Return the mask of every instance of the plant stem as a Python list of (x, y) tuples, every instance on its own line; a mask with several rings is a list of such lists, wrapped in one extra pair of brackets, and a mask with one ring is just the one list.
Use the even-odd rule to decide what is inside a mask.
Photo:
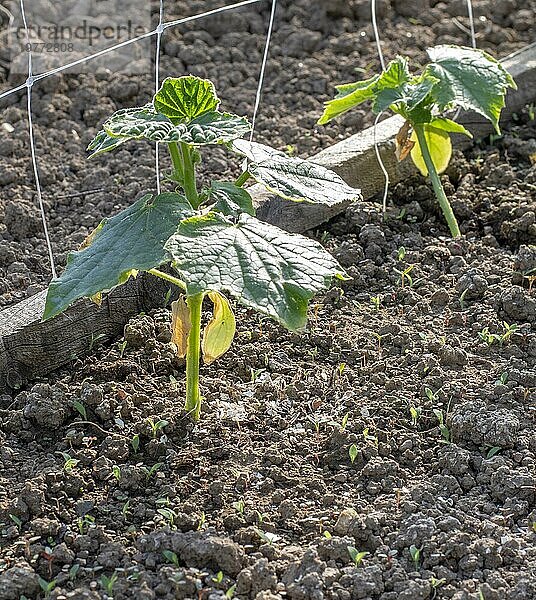
[(247, 171), (246, 171), (236, 180), (235, 185), (238, 187), (242, 187), (248, 180), (251, 176), (249, 172)]
[(186, 292), (186, 283), (179, 279), (173, 276), (163, 272), (156, 269), (152, 269), (147, 272), (164, 280), (174, 284), (182, 289)]
[(195, 210), (199, 207), (200, 202), (197, 190), (195, 175), (195, 167), (192, 155), (192, 150), (189, 145), (181, 141), (180, 146), (182, 154), (184, 169), (183, 186), (186, 197)]
[(188, 338), (186, 362), (186, 397), (185, 410), (191, 413), (194, 420), (198, 421), (200, 417), (202, 399), (200, 393), (199, 386), (199, 382), (201, 327), (201, 312), (204, 295), (203, 293), (187, 297), (187, 302), (190, 312), (191, 329)]
[(169, 142), (168, 147), (172, 160), (174, 171), (174, 176), (177, 182), (183, 182), (184, 174), (183, 161), (177, 142)]
[(455, 216), (449, 201), (445, 193), (431, 156), (427, 143), (423, 124), (413, 124), (414, 129), (417, 137), (424, 161), (428, 170), (429, 177), (436, 195), (453, 237), (456, 238), (461, 236), (457, 220)]

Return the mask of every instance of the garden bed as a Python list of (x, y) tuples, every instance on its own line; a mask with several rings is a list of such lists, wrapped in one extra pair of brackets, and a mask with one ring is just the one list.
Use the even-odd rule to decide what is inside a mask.
[[(353, 277), (314, 303), (308, 333), (299, 336), (241, 309), (238, 339), (230, 353), (202, 373), (205, 413), (196, 428), (181, 412), (185, 374), (170, 345), (170, 313), (164, 308), (131, 319), (123, 338), (103, 347), (96, 338), (92, 354), (15, 394), (0, 396), (0, 551), (0, 599), (39, 597), (38, 576), (57, 583), (51, 598), (106, 599), (106, 581), (115, 571), (114, 599), (220, 598), (233, 586), (237, 598), (417, 600), (431, 598), (466, 600), (523, 600), (536, 597), (535, 471), (536, 301), (529, 276), (536, 262), (536, 196), (536, 125), (531, 107), (519, 113), (503, 137), (484, 140), (454, 159), (443, 180), (465, 237), (451, 241), (428, 185), (416, 175), (392, 187), (386, 220), (374, 204), (358, 204), (311, 235), (322, 241)], [(346, 20), (338, 3), (321, 3), (333, 13), (311, 24), (309, 2), (282, 6), (259, 137), (269, 134), (275, 145), (296, 144), (299, 154), (311, 154), (371, 120), (359, 110), (340, 126), (310, 130), (324, 96), (336, 80), (355, 78), (354, 65), (364, 66), (374, 54), (367, 17), (359, 12), (363, 3), (351, 3), (353, 20)], [(111, 108), (90, 100), (112, 87), (105, 74), (88, 80), (95, 88), (76, 89), (82, 77), (50, 81), (49, 94), (63, 96), (72, 87), (76, 120), (51, 112), (49, 95), (36, 107), (41, 131), (65, 140), (74, 122), (83, 138), (82, 121), (94, 129)], [(67, 251), (103, 216), (127, 201), (109, 190), (63, 200), (50, 208), (56, 245)], [(6, 305), (36, 290), (47, 279), (38, 231), (21, 233), (18, 241), (3, 229), (7, 282)], [(80, 140), (67, 161), (64, 150), (43, 160), (46, 187), (87, 190), (118, 175), (121, 160), (83, 166)], [(442, 4), (417, 18), (434, 18), (435, 36), (389, 9), (382, 30), (390, 51), (405, 30), (412, 32), (410, 53), (420, 57), (426, 43), (466, 42)], [(510, 42), (502, 55), (527, 41), (528, 33), (507, 27), (518, 20), (521, 4), (496, 2), (485, 15), (496, 22), (478, 43), (495, 51), (499, 35)], [(30, 184), (13, 181), (1, 196), (7, 215), (21, 207), (28, 213), (9, 223), (31, 224)], [(151, 158), (129, 151), (144, 168), (128, 180), (134, 197), (151, 171)], [(23, 148), (15, 137), (8, 163), (26, 170)], [(193, 51), (211, 40), (204, 33), (176, 39)], [(133, 105), (150, 91), (149, 79), (129, 97), (114, 100)], [(23, 132), (22, 111), (11, 106), (5, 113)], [(367, 44), (342, 50), (362, 27)], [(289, 68), (303, 61), (303, 77), (288, 83)], [(228, 34), (206, 27), (211, 37), (228, 47)], [(355, 566), (347, 547), (369, 553)], [(224, 30), (240, 30), (240, 18), (228, 16)], [(298, 103), (292, 86), (316, 85), (320, 77), (323, 89), (300, 89)], [(225, 172), (227, 166), (217, 155), (208, 167)], [(229, 103), (238, 94), (219, 80)], [(172, 58), (165, 59), (162, 68), (177, 75)], [(255, 45), (259, 52), (262, 38), (260, 17)], [(303, 114), (286, 116), (299, 103)], [(249, 28), (257, 21), (242, 13)], [(489, 3), (477, 3), (477, 10), (490, 9)], [(7, 192), (18, 201), (6, 204)]]

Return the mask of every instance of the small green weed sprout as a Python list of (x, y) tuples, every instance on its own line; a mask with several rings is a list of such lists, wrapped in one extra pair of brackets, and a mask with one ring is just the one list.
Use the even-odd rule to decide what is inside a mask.
[(73, 402), (73, 406), (83, 419), (83, 420), (87, 420), (87, 411), (85, 407), (80, 401), (74, 400)]
[(445, 423), (445, 418), (442, 410), (438, 409), (433, 409), (433, 412), (437, 419), (439, 424), (439, 428), (442, 436), (442, 441), (446, 443), (451, 443), (451, 435), (450, 430)]
[(110, 598), (113, 598), (113, 594), (115, 585), (118, 579), (118, 575), (115, 571), (110, 577), (103, 575), (101, 576), (100, 581), (101, 586)]
[[(250, 178), (267, 188), (271, 193), (290, 201), (332, 206), (361, 199), (361, 192), (350, 187), (335, 173), (319, 165), (243, 138), (252, 132), (247, 118), (220, 111), (220, 100), (211, 81), (192, 76), (166, 79), (151, 101), (142, 107), (119, 110), (107, 119), (88, 149), (91, 157), (112, 151), (131, 141), (145, 140), (168, 148), (172, 170), (166, 182), (174, 191), (145, 194), (126, 209), (101, 223), (76, 252), (70, 253), (64, 273), (49, 286), (43, 319), (47, 320), (58, 315), (79, 298), (100, 298), (99, 294), (112, 290), (140, 272), (147, 272), (178, 287), (185, 294), (172, 304), (173, 341), (179, 357), (186, 358), (186, 393), (185, 410), (196, 421), (200, 419), (201, 399), (199, 380), (200, 360), (209, 365), (227, 352), (235, 338), (236, 322), (231, 305), (224, 293), (228, 293), (240, 303), (275, 320), (291, 331), (302, 331), (306, 325), (309, 303), (314, 295), (329, 288), (333, 279), (345, 280), (347, 276), (336, 260), (317, 242), (307, 237), (289, 233), (257, 219), (252, 197), (244, 185)], [(242, 174), (234, 181), (213, 181), (205, 185), (197, 178), (196, 169), (204, 153), (216, 146), (227, 148), (243, 165)], [(205, 299), (212, 304), (212, 317), (202, 332), (202, 309)]]
[(420, 570), (421, 562), (421, 554), (422, 548), (419, 548), (414, 545), (411, 545), (409, 549), (410, 555), (413, 562), (416, 570)]
[(68, 453), (64, 452), (56, 452), (61, 455), (64, 461), (64, 463), (63, 468), (66, 473), (71, 473), (74, 469), (79, 463), (80, 461), (77, 459), (72, 458)]
[(354, 464), (359, 452), (357, 446), (353, 443), (349, 448), (349, 457), (352, 464)]
[(502, 333), (490, 333), (489, 328), (485, 326), (478, 334), (479, 338), (484, 342), (490, 347), (496, 344), (502, 347), (506, 342), (510, 340), (511, 336), (518, 330), (518, 326), (515, 324), (509, 324), (505, 321), (503, 321), (502, 326), (503, 330)]
[(132, 437), (131, 442), (131, 446), (133, 449), (135, 453), (137, 453), (139, 449), (140, 445), (140, 439), (139, 434), (136, 434)]
[(278, 535), (274, 533), (261, 530), (260, 528), (254, 527), (254, 530), (264, 543), (266, 543), (270, 545), (272, 545), (281, 539), (282, 538)]
[(420, 407), (410, 406), (410, 413), (412, 425), (415, 427), (417, 427), (420, 418), (422, 413), (422, 408)]
[(349, 554), (352, 561), (356, 567), (360, 566), (360, 565), (365, 557), (369, 555), (369, 552), (363, 551), (358, 551), (355, 547), (351, 546), (348, 546), (347, 549)]
[(157, 510), (158, 514), (162, 516), (168, 524), (171, 529), (175, 528), (174, 527), (174, 522), (177, 515), (175, 511), (168, 507), (164, 507), (162, 508), (158, 508)]
[(9, 517), (11, 520), (15, 525), (19, 531), (19, 533), (22, 529), (23, 523), (21, 519), (17, 516), (11, 513), (10, 512)]
[(86, 534), (89, 529), (95, 525), (95, 517), (89, 515), (85, 515), (78, 518), (77, 523), (78, 528), (80, 535)]
[(155, 421), (154, 419), (148, 417), (147, 422), (151, 429), (152, 434), (152, 438), (155, 439), (158, 437), (160, 431), (162, 431), (165, 427), (169, 425), (169, 421), (163, 419)]
[(146, 475), (146, 479), (149, 480), (153, 477), (155, 476), (158, 471), (163, 465), (163, 463), (156, 463), (148, 469), (146, 466), (142, 466), (141, 469), (145, 474)]
[(38, 577), (38, 583), (42, 591), (43, 591), (46, 599), (50, 598), (52, 592), (55, 588), (57, 584), (56, 580), (48, 581), (39, 576)]
[(375, 295), (377, 296), (371, 296), (370, 298), (370, 302), (374, 307), (377, 311), (379, 311), (381, 306), (381, 302), (382, 300), (380, 295)]
[(179, 567), (180, 566), (178, 557), (176, 553), (172, 551), (168, 550), (164, 550), (162, 553), (165, 559), (170, 563), (177, 567)]
[(337, 86), (338, 93), (334, 100), (327, 102), (319, 124), (325, 124), (366, 101), (372, 101), (372, 111), (377, 115), (389, 110), (401, 116), (404, 120), (396, 139), (397, 143), (396, 153), (398, 160), (403, 160), (409, 155), (422, 174), (430, 178), (434, 191), (453, 237), (460, 237), (459, 226), (439, 176), (447, 168), (452, 152), (450, 134), (455, 133), (472, 137), (469, 130), (445, 116), (452, 108), (459, 107), (465, 110), (474, 110), (488, 119), (499, 134), (499, 119), (507, 89), (516, 87), (515, 82), (502, 65), (485, 52), (470, 48), (448, 45), (442, 45), (427, 49), (430, 61), (419, 75), (412, 75), (408, 59), (400, 56), (390, 62), (385, 71), (366, 80)]

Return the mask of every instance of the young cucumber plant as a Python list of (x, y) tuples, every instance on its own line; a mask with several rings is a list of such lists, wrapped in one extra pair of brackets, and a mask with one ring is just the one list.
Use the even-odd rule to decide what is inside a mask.
[[(186, 410), (199, 420), (201, 404), (199, 385), (200, 357), (209, 365), (229, 349), (235, 334), (235, 318), (224, 292), (228, 292), (244, 305), (272, 317), (290, 330), (300, 330), (306, 325), (308, 304), (314, 294), (328, 288), (333, 278), (345, 279), (345, 273), (334, 258), (316, 242), (304, 236), (289, 233), (257, 219), (251, 195), (243, 186), (250, 178), (265, 186), (269, 191), (287, 200), (330, 205), (360, 200), (360, 191), (347, 186), (339, 176), (323, 167), (279, 152), (267, 146), (240, 139), (251, 131), (247, 119), (218, 110), (220, 102), (210, 81), (188, 76), (166, 79), (151, 103), (139, 108), (119, 110), (108, 119), (88, 149), (93, 157), (114, 150), (130, 140), (147, 140), (168, 145), (172, 167), (168, 180), (176, 189), (172, 192), (144, 195), (126, 209), (100, 224), (78, 251), (70, 254), (63, 275), (50, 284), (43, 319), (49, 319), (62, 312), (75, 300), (88, 297), (99, 303), (102, 294), (144, 271), (177, 285), (185, 294), (173, 304), (173, 339), (181, 357), (186, 357)], [(195, 173), (203, 150), (215, 145), (224, 145), (244, 163), (243, 172), (237, 181), (212, 182), (202, 187)], [(213, 317), (201, 334), (202, 304), (207, 295), (213, 305)], [(159, 270), (164, 264), (172, 269)]]
[(458, 223), (442, 186), (439, 176), (448, 166), (452, 150), (449, 133), (463, 134), (472, 137), (471, 133), (461, 125), (446, 117), (445, 113), (457, 106), (463, 109), (476, 111), (492, 122), (498, 134), (500, 113), (505, 103), (504, 99), (507, 89), (516, 87), (515, 82), (502, 65), (485, 52), (463, 47), (441, 45), (427, 50), (431, 61), (418, 76), (412, 75), (406, 58), (400, 56), (391, 62), (383, 73), (360, 82), (337, 86), (338, 94), (334, 100), (327, 102), (319, 124), (324, 124), (366, 101), (371, 101), (373, 113), (379, 114), (388, 109), (404, 118), (405, 122), (397, 136), (397, 159), (402, 160), (410, 153), (415, 164), (424, 176), (428, 175), (453, 237), (461, 236)]

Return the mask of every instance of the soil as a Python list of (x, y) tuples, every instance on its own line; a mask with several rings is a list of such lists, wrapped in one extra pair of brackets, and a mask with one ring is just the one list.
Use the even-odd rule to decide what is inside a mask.
[[(239, 336), (230, 353), (202, 372), (204, 416), (196, 427), (183, 412), (184, 368), (170, 343), (170, 315), (166, 309), (133, 318), (114, 346), (95, 346), (92, 355), (0, 401), (0, 600), (45, 598), (46, 582), (51, 582), (50, 598), (76, 600), (216, 599), (234, 596), (241, 599), (342, 600), (530, 600), (536, 597), (536, 367), (536, 297), (530, 274), (536, 271), (536, 122), (529, 106), (502, 137), (481, 141), (464, 155), (457, 153), (443, 180), (465, 237), (451, 240), (431, 192), (420, 176), (392, 188), (385, 220), (374, 201), (357, 205), (312, 235), (324, 243), (353, 278), (313, 302), (309, 329), (302, 335), (288, 333), (270, 321), (238, 307)], [(136, 146), (86, 165), (82, 150), (111, 109), (145, 102), (152, 81), (134, 80), (101, 71), (92, 76), (68, 76), (36, 85), (37, 142), (54, 243), (62, 260), (99, 220), (135, 198), (152, 177), (153, 157)], [(359, 111), (327, 129), (312, 127), (333, 84), (378, 68), (365, 2), (281, 2), (257, 137), (307, 156), (370, 123), (371, 115)], [(168, 73), (214, 76), (227, 109), (250, 113), (268, 8), (251, 8), (166, 35), (162, 71)], [(49, 277), (27, 158), (23, 101), (19, 99), (2, 112), (16, 132), (1, 134), (0, 261), (1, 303), (8, 305), (40, 289)], [(380, 2), (382, 35), (388, 57), (402, 51), (423, 62), (423, 47), (437, 43), (468, 43), (453, 17), (466, 26), (463, 3), (395, 2)], [(536, 4), (508, 0), (475, 2), (479, 46), (501, 56), (529, 42)], [(173, 3), (170, 18), (210, 8), (211, 2)], [(222, 174), (231, 169), (221, 154), (206, 160), (204, 173)], [(368, 553), (352, 561), (353, 551)]]

